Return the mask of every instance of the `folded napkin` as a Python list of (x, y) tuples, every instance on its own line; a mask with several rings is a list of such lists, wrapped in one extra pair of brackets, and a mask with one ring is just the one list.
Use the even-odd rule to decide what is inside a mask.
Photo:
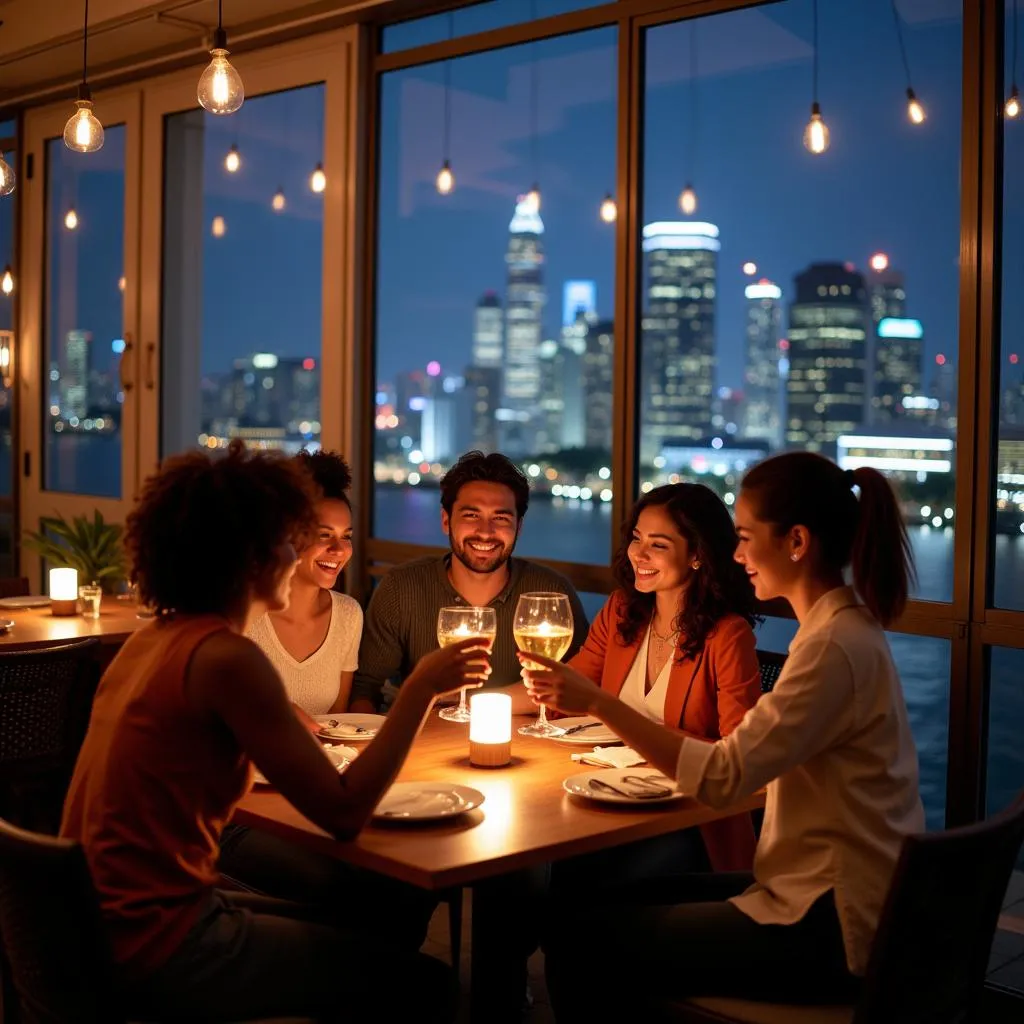
[(646, 759), (636, 751), (630, 748), (621, 746), (605, 747), (597, 746), (591, 752), (578, 753), (571, 755), (572, 759), (581, 763), (613, 768), (623, 769), (647, 763)]

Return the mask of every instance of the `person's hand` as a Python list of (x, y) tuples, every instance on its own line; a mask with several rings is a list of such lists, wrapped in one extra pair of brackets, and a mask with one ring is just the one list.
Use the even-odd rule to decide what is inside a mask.
[(491, 645), (490, 639), (477, 636), (469, 638), (431, 652), (421, 658), (403, 685), (421, 687), (428, 691), (432, 697), (464, 688), (475, 688), (481, 686), (491, 673), (490, 657)]
[(571, 715), (593, 714), (595, 699), (602, 691), (590, 679), (563, 663), (532, 653), (516, 652), (523, 667), (523, 677), (529, 694), (535, 702), (549, 706)]

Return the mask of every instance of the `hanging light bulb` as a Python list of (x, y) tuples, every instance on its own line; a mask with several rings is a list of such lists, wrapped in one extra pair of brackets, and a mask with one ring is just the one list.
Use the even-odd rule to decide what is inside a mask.
[(68, 149), (83, 153), (91, 153), (99, 150), (104, 145), (104, 131), (101, 123), (94, 115), (90, 89), (87, 82), (88, 0), (85, 0), (85, 11), (83, 33), (83, 69), (82, 80), (79, 86), (75, 111), (68, 120), (63, 131), (63, 140)]
[(319, 161), (310, 177), (310, 188), (315, 193), (324, 193), (327, 182), (326, 176), (321, 163)]
[(126, 289), (126, 278), (123, 274), (119, 279), (118, 284), (118, 288), (121, 293), (124, 293)]
[(199, 103), (205, 110), (216, 115), (226, 115), (234, 113), (242, 106), (244, 99), (244, 87), (240, 76), (228, 60), (227, 37), (223, 27), (222, 8), (222, 0), (218, 0), (218, 26), (214, 33), (214, 44), (210, 51), (211, 61), (200, 77), (197, 94)]
[(233, 143), (225, 157), (225, 169), (230, 173), (234, 174), (239, 170), (241, 163), (240, 153), (237, 146)]
[(449, 160), (445, 160), (435, 179), (436, 188), (438, 193), (442, 195), (448, 195), (454, 190), (455, 184), (455, 178), (450, 166)]
[(275, 212), (280, 212), (284, 210), (286, 206), (286, 200), (283, 188), (279, 186), (279, 188), (272, 198), (272, 207)]
[(1015, 119), (1021, 114), (1021, 102), (1019, 92), (1015, 83), (1005, 104), (1005, 114), (1008, 118)]
[(541, 205), (541, 197), (539, 185), (535, 183), (526, 196), (526, 201), (531, 211), (536, 213), (540, 211)]
[(1011, 68), (1011, 90), (1004, 108), (1006, 118), (1015, 119), (1021, 114), (1021, 102), (1017, 84), (1019, 29), (1018, 31), (1019, 0), (1014, 0), (1012, 12), (1012, 45)]
[(600, 216), (602, 221), (609, 224), (615, 222), (617, 218), (617, 205), (613, 196), (609, 193), (604, 198), (600, 207)]
[(815, 101), (812, 105), (811, 117), (805, 129), (803, 137), (803, 144), (812, 154), (820, 154), (828, 150), (830, 139), (829, 130), (821, 115), (819, 104)]
[(0, 198), (12, 194), (16, 184), (16, 176), (13, 167), (5, 160), (2, 152), (0, 152)]
[(213, 219), (211, 226), (211, 232), (214, 237), (219, 238), (223, 237), (226, 232), (226, 223), (222, 215), (216, 215)]
[(14, 290), (14, 279), (11, 266), (9, 264), (4, 267), (2, 276), (0, 276), (0, 288), (5, 296), (10, 296)]
[(906, 92), (908, 103), (907, 109), (910, 121), (915, 124), (922, 124), (926, 118), (926, 113), (924, 108), (916, 96), (913, 89), (908, 87)]
[(64, 220), (65, 227), (69, 230), (75, 230), (79, 223), (76, 211), (72, 208), (67, 211)]
[(697, 196), (691, 184), (687, 183), (680, 195), (679, 202), (680, 209), (684, 215), (690, 216), (694, 214), (697, 208)]

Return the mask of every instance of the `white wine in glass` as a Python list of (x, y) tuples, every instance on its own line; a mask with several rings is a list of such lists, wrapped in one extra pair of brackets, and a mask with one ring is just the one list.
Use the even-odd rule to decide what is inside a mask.
[[(513, 635), (520, 650), (528, 654), (532, 653), (555, 660), (561, 660), (571, 646), (574, 625), (571, 607), (568, 597), (561, 593), (536, 592), (520, 595), (513, 622)], [(545, 705), (541, 704), (538, 720), (535, 724), (521, 727), (518, 731), (521, 735), (540, 737), (551, 737), (561, 735), (563, 730), (547, 721)]]
[[(474, 637), (488, 639), (493, 643), (497, 628), (495, 609), (488, 607), (464, 606), (452, 606), (439, 609), (437, 625), (437, 637), (440, 648)], [(442, 719), (455, 722), (470, 722), (470, 714), (466, 699), (466, 690), (464, 686), (460, 691), (460, 700), (457, 706), (442, 709), (438, 714)]]

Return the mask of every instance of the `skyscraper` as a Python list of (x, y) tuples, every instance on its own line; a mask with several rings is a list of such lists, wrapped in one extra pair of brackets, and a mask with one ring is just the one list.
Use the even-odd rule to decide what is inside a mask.
[(591, 280), (572, 280), (564, 282), (563, 291), (562, 316), (562, 327), (572, 326), (576, 321), (580, 312), (589, 315), (596, 315), (596, 283)]
[(494, 367), (469, 366), (465, 372), (465, 386), (463, 397), (468, 406), (469, 429), (473, 447), (488, 453), (498, 450), (500, 446), (496, 413), (501, 401), (501, 369)]
[(91, 360), (92, 336), (90, 332), (79, 330), (72, 330), (67, 333), (64, 352), (64, 368), (60, 375), (61, 393), (61, 414), (66, 419), (86, 419), (89, 403), (89, 380)]
[(585, 430), (584, 441), (586, 447), (601, 449), (610, 453), (612, 446), (612, 425), (614, 337), (614, 323), (610, 321), (595, 321), (588, 323), (585, 338), (585, 348), (582, 358), (582, 383)]
[(796, 277), (796, 297), (789, 310), (786, 445), (816, 451), (831, 451), (838, 435), (855, 432), (864, 423), (866, 410), (866, 353), (870, 322), (864, 278), (850, 264), (816, 263)]
[(873, 421), (878, 423), (890, 421), (903, 415), (903, 398), (919, 395), (921, 390), (924, 334), (921, 322), (915, 319), (887, 316), (875, 325), (875, 362), (873, 390), (871, 401)]
[[(547, 339), (540, 345), (539, 362), (541, 385), (538, 414), (535, 422), (534, 445), (537, 452), (552, 453), (563, 447), (563, 432), (565, 425), (565, 386), (568, 375), (567, 357), (572, 357), (578, 364), (578, 358), (572, 351), (561, 346), (555, 340)], [(578, 367), (573, 375), (578, 380)]]
[(642, 458), (653, 458), (663, 444), (698, 439), (708, 434), (711, 425), (715, 351), (715, 304), (717, 279), (718, 227), (701, 222), (656, 222), (643, 227), (643, 249), (646, 255), (646, 309), (642, 322)]
[(780, 350), (781, 304), (782, 290), (775, 284), (763, 278), (758, 283), (747, 286), (745, 292), (747, 310), (746, 337), (745, 412), (743, 434), (746, 438), (767, 440), (773, 450), (782, 446), (782, 420), (783, 398), (779, 368)]
[(494, 291), (489, 291), (480, 299), (475, 310), (472, 351), (472, 365), (479, 367), (501, 367), (503, 357), (504, 315), (499, 297)]
[(540, 373), (539, 350), (543, 336), (542, 321), (546, 297), (543, 280), (543, 224), (536, 208), (523, 196), (518, 201), (509, 229), (510, 236), (506, 255), (507, 277), (505, 312), (504, 405), (516, 413), (533, 414), (540, 395)]
[(869, 336), (866, 365), (869, 369), (866, 394), (870, 419), (882, 422), (892, 419), (892, 414), (886, 412), (887, 404), (879, 402), (876, 386), (889, 373), (880, 363), (880, 359), (886, 359), (888, 346), (878, 333), (879, 323), (888, 318), (904, 318), (906, 294), (904, 277), (902, 273), (891, 268), (887, 254), (877, 252), (869, 260), (870, 270), (866, 277), (871, 318), (875, 329)]

